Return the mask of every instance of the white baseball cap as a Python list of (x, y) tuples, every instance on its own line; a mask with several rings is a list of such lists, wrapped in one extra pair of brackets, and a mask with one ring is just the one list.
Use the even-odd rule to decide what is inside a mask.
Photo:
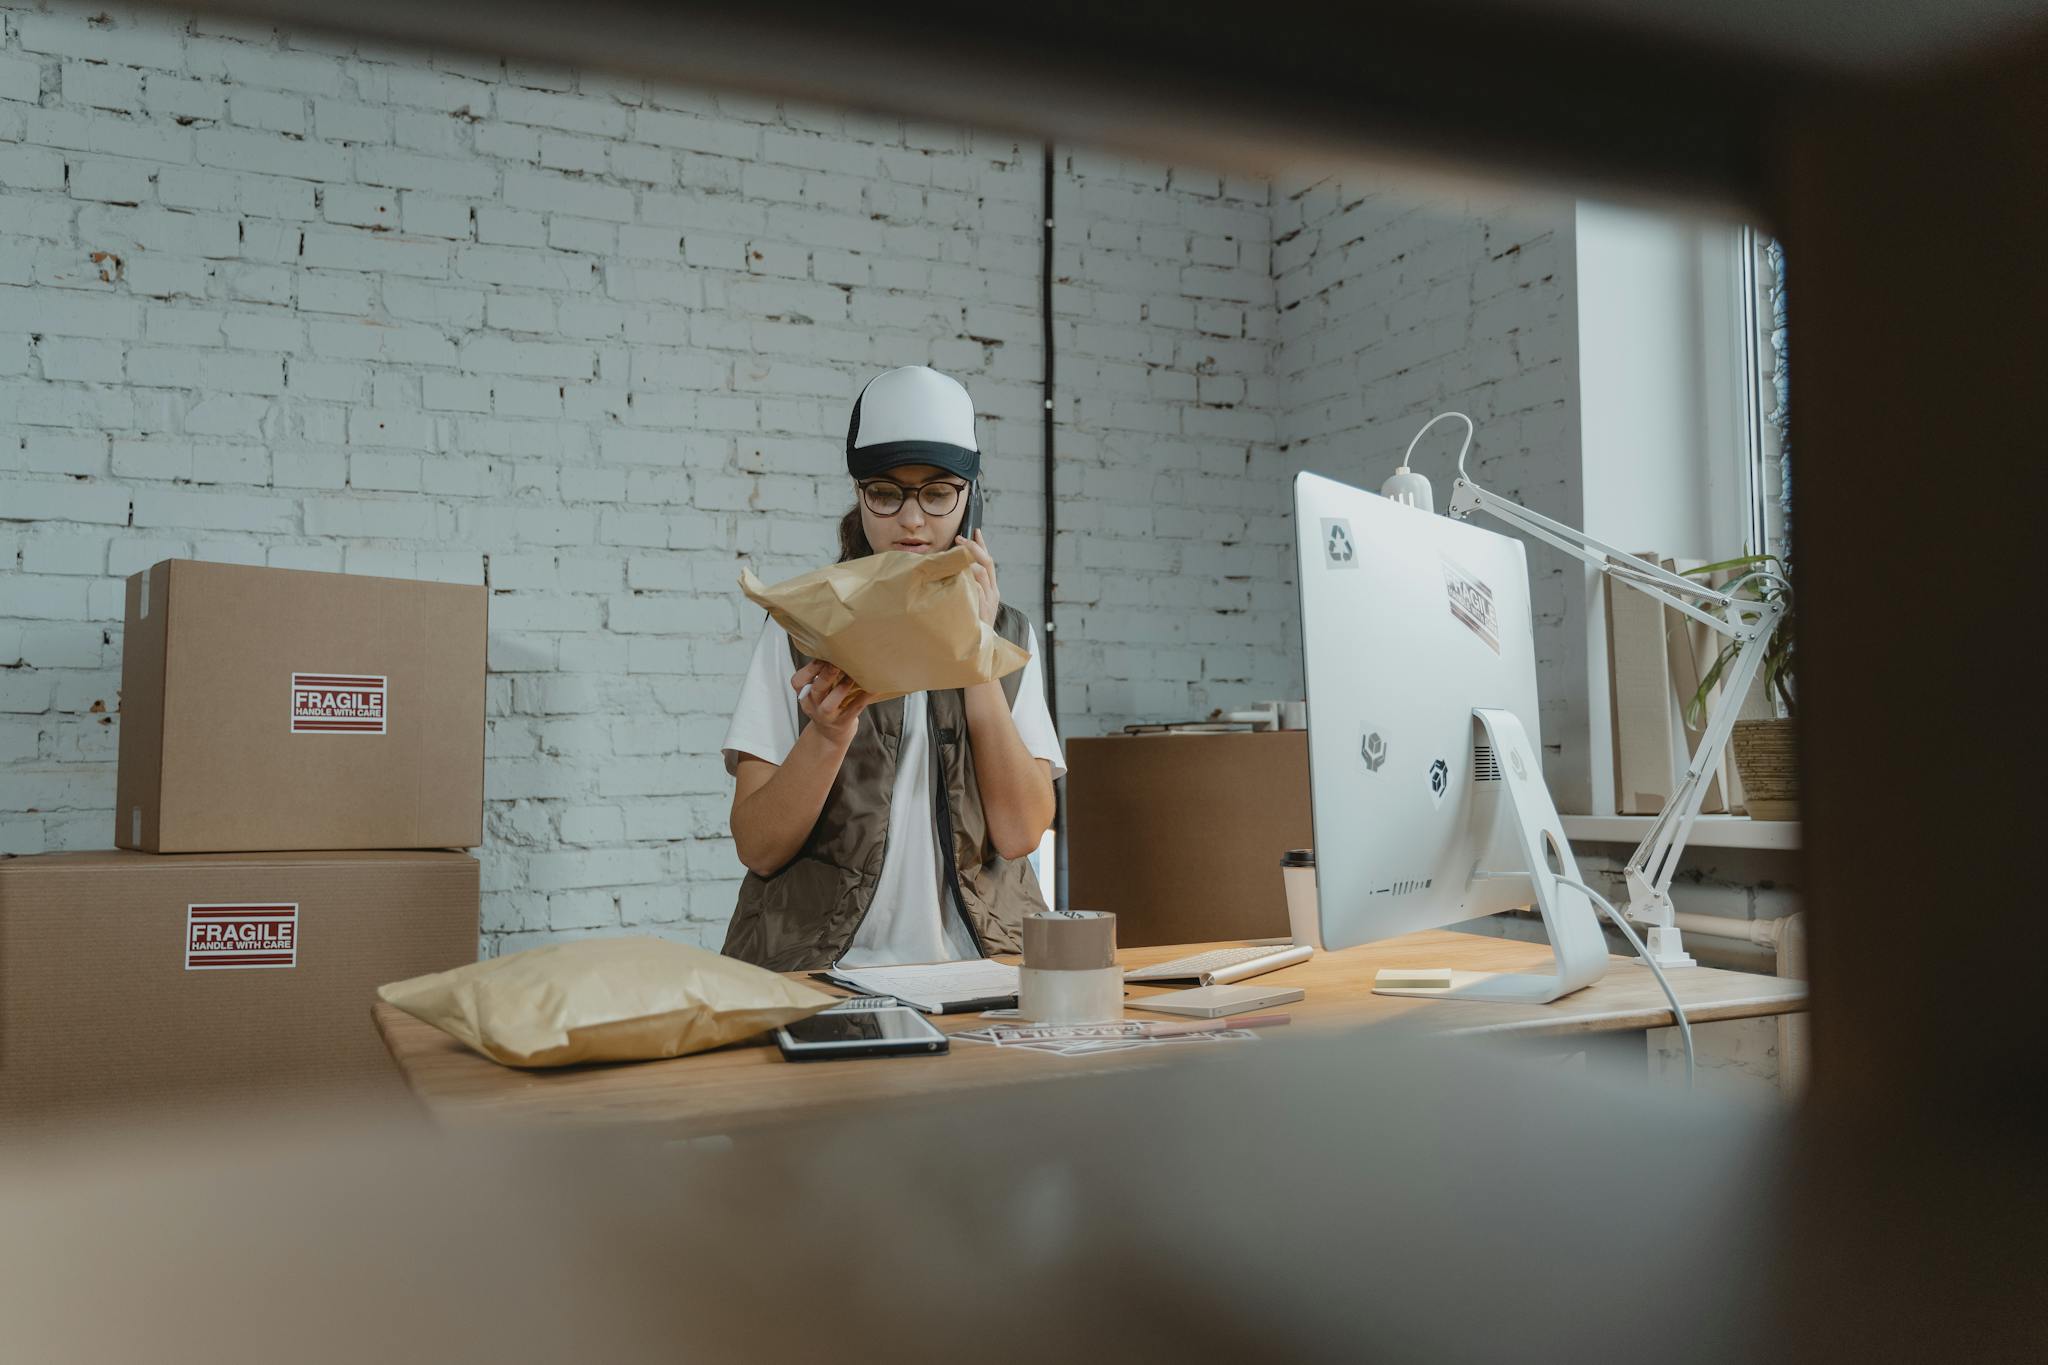
[(847, 467), (855, 479), (867, 479), (904, 464), (928, 464), (970, 480), (978, 478), (980, 457), (974, 431), (974, 411), (971, 398), (961, 382), (928, 367), (915, 365), (892, 369), (869, 381), (853, 405), (847, 441)]

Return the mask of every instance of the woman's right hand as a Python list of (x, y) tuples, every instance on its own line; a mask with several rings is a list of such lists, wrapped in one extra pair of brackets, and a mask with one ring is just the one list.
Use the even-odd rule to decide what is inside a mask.
[(873, 699), (837, 667), (823, 661), (813, 661), (792, 674), (791, 685), (798, 695), (799, 707), (814, 727), (841, 749), (850, 744), (858, 725), (860, 714)]

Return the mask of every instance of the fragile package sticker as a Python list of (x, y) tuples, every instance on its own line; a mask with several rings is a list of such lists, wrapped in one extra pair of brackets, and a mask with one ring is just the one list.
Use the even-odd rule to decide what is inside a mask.
[(291, 729), (293, 733), (332, 733), (385, 734), (388, 715), (388, 680), (385, 676), (294, 673), (291, 680)]
[(1481, 579), (1444, 557), (1441, 561), (1451, 615), (1463, 624), (1495, 653), (1500, 654), (1500, 622), (1492, 591)]
[(288, 968), (296, 967), (298, 904), (188, 904), (186, 940), (186, 969), (191, 970), (218, 969)]

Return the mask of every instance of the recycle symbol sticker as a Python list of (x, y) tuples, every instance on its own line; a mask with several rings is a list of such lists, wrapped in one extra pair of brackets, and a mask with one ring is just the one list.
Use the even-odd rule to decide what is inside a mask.
[(1357, 565), (1357, 554), (1355, 538), (1346, 518), (1323, 518), (1322, 523), (1322, 537), (1327, 567), (1341, 569), (1354, 569)]

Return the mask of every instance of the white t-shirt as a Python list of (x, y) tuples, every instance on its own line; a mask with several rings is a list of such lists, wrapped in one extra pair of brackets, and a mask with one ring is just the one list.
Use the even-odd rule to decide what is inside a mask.
[[(944, 873), (934, 830), (926, 693), (904, 697), (904, 729), (889, 805), (888, 840), (875, 894), (866, 916), (840, 962), (850, 966), (955, 961), (979, 956), (959, 913), (944, 910)], [(741, 754), (782, 765), (798, 739), (800, 707), (789, 680), (794, 671), (786, 631), (770, 618), (761, 631), (722, 750), (727, 770), (735, 773)], [(1030, 654), (1012, 710), (1013, 721), (1029, 754), (1050, 762), (1055, 780), (1065, 774), (1063, 755), (1046, 703), (1033, 629), (1024, 643)]]

